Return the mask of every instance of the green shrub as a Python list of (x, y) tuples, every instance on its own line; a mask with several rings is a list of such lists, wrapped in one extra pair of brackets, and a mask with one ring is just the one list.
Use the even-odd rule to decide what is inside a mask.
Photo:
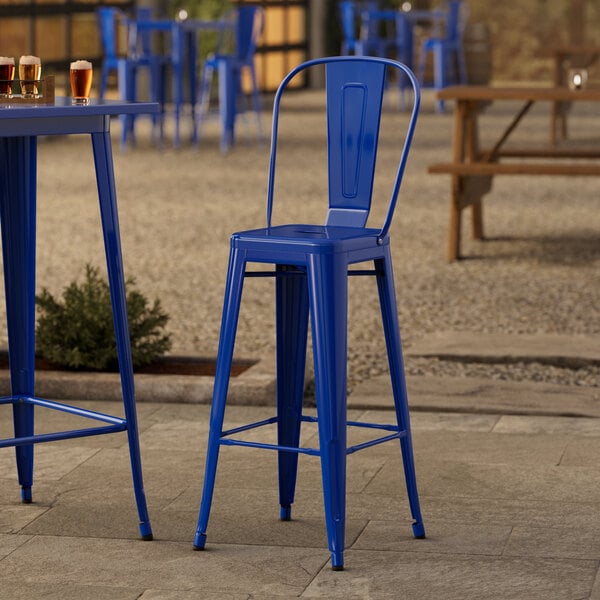
[[(68, 368), (101, 371), (117, 370), (118, 365), (109, 288), (108, 283), (98, 275), (100, 271), (87, 263), (84, 283), (80, 286), (75, 281), (63, 290), (62, 302), (58, 301), (44, 288), (40, 295), (36, 297), (38, 312), (36, 332), (36, 349), (41, 356), (58, 365)], [(136, 367), (151, 363), (171, 348), (171, 335), (163, 331), (170, 317), (163, 312), (158, 298), (150, 308), (147, 299), (139, 292), (131, 289), (136, 282), (130, 278), (126, 280), (126, 294), (133, 363)]]

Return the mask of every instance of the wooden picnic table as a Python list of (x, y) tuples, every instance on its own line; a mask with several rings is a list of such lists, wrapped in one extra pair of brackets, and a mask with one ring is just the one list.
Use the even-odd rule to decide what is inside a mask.
[[(460, 258), (461, 222), (461, 211), (470, 206), (472, 211), (472, 230), (474, 239), (484, 239), (482, 198), (492, 187), (493, 177), (499, 175), (529, 175), (600, 176), (600, 144), (588, 148), (551, 145), (505, 148), (505, 144), (518, 124), (536, 102), (572, 102), (583, 101), (600, 102), (600, 89), (571, 90), (566, 87), (498, 87), (465, 85), (445, 88), (436, 94), (441, 100), (455, 100), (452, 162), (433, 164), (428, 169), (430, 173), (450, 174), (452, 178), (448, 246), (448, 261)], [(493, 146), (481, 149), (479, 135), (480, 117), (484, 109), (492, 103), (502, 101), (519, 101), (523, 103)]]

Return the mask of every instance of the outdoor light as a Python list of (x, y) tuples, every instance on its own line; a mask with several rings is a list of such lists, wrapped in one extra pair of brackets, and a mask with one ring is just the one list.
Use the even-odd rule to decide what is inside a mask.
[(585, 88), (587, 81), (587, 69), (570, 69), (568, 73), (568, 85), (571, 90), (580, 90)]
[(411, 2), (405, 1), (407, 2), (403, 2), (401, 6), (402, 11), (407, 12), (411, 11), (412, 7), (412, 6)]
[(176, 16), (176, 20), (180, 22), (187, 20), (188, 16), (189, 16), (187, 10), (182, 8), (183, 9), (179, 9)]

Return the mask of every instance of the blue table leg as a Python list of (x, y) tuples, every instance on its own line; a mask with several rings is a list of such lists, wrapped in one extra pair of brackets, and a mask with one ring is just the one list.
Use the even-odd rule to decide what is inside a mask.
[(184, 63), (184, 45), (186, 42), (186, 34), (182, 29), (180, 23), (174, 23), (171, 29), (172, 47), (172, 54), (171, 54), (173, 73), (173, 89), (174, 119), (175, 123), (174, 144), (174, 148), (179, 148), (180, 144), (180, 120), (183, 103), (183, 85)]
[[(34, 405), (18, 402), (18, 398), (34, 397), (35, 333), (35, 263), (36, 233), (36, 157), (37, 141), (35, 137), (0, 138), (0, 213), (6, 301), (8, 344), (11, 385), (11, 392), (16, 401), (13, 405), (14, 431), (16, 437), (31, 436), (34, 429)], [(31, 488), (33, 481), (33, 445), (16, 446), (17, 471), (23, 502), (32, 502)]]
[(92, 133), (92, 138), (100, 207), (115, 332), (125, 416), (126, 420), (134, 488), (140, 523), (139, 526), (142, 539), (151, 540), (152, 534), (143, 484), (135, 401), (133, 370), (127, 312), (125, 283), (121, 250), (110, 136), (107, 123), (106, 131), (99, 133)]
[(192, 144), (198, 143), (196, 108), (197, 110), (197, 69), (198, 41), (196, 31), (186, 31), (186, 48), (188, 72), (188, 78), (190, 89), (190, 98), (192, 118)]

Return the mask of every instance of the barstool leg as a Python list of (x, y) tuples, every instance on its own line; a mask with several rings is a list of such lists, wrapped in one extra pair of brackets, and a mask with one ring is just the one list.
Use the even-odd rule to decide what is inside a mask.
[[(35, 324), (36, 170), (37, 142), (35, 137), (0, 139), (0, 220), (2, 232), (2, 252), (4, 269), (11, 394), (14, 399), (34, 397)], [(23, 503), (29, 503), (32, 499), (33, 465), (34, 453), (32, 443), (15, 447), (18, 477)], [(12, 404), (15, 437), (26, 437), (34, 434), (34, 406), (24, 402), (16, 402)], [(25, 202), (15, 202), (22, 197)]]
[(260, 145), (263, 141), (263, 133), (261, 113), (260, 97), (259, 97), (257, 77), (256, 76), (256, 71), (252, 65), (250, 68), (250, 73), (252, 89), (252, 94), (253, 108), (256, 115), (257, 120), (257, 124), (258, 138)]
[(345, 540), (346, 453), (347, 331), (347, 264), (330, 255), (310, 255), (308, 269), (308, 282), (312, 331), (317, 406), (325, 515), (329, 549), (331, 553), (333, 570), (343, 570), (343, 556)]
[[(278, 445), (299, 448), (306, 357), (308, 324), (308, 296), (306, 275), (297, 271), (292, 275), (288, 274), (291, 268), (285, 265), (278, 265), (277, 270), (279, 274), (276, 281), (277, 377), (277, 387)], [(278, 453), (279, 469), (279, 495), (281, 520), (290, 520), (297, 475), (298, 453), (281, 451)]]
[(92, 138), (100, 207), (100, 213), (103, 232), (118, 359), (128, 438), (133, 482), (139, 518), (139, 528), (142, 539), (153, 540), (143, 483), (135, 399), (133, 369), (126, 302), (126, 293), (121, 251), (110, 135), (107, 131), (102, 133), (93, 133)]
[[(442, 43), (436, 43), (433, 48), (434, 60), (434, 86), (437, 91), (441, 90), (447, 85), (446, 81), (447, 53)], [(437, 100), (437, 112), (444, 112), (444, 100)]]
[[(160, 61), (153, 61), (150, 66), (151, 94), (151, 100), (158, 103), (160, 107), (159, 113), (152, 116), (152, 132), (151, 136), (154, 143), (156, 143), (156, 129), (158, 125), (158, 144), (162, 149), (164, 142), (164, 128), (165, 118), (167, 69), (165, 65), (160, 63)], [(175, 83), (174, 88), (175, 122), (174, 148), (179, 148), (179, 111), (180, 101), (179, 99), (177, 86)], [(178, 82), (178, 76), (173, 77)]]
[(235, 133), (236, 101), (240, 84), (240, 72), (230, 56), (219, 56), (217, 65), (218, 73), (219, 101), (219, 109), (221, 125), (221, 152), (225, 153), (233, 146), (235, 139)]
[(202, 121), (209, 118), (210, 104), (210, 100), (212, 85), (212, 81), (214, 74), (214, 68), (209, 64), (205, 63), (202, 68), (200, 80), (198, 99), (199, 106), (196, 111), (194, 130), (194, 142), (197, 146), (201, 133)]
[[(119, 99), (126, 101), (136, 101), (136, 81), (137, 71), (135, 66), (131, 64), (125, 59), (119, 61), (118, 68), (118, 77)], [(121, 138), (121, 146), (123, 149), (127, 146), (128, 137), (131, 141), (132, 145), (135, 144), (134, 119), (134, 115), (123, 115), (119, 116), (122, 127)]]
[(193, 546), (195, 550), (203, 550), (206, 542), (206, 533), (213, 495), (220, 444), (230, 373), (233, 357), (235, 339), (244, 279), (245, 260), (236, 249), (232, 247), (230, 255), (224, 302), (212, 402), (203, 489), (198, 521)]
[(421, 514), (415, 472), (408, 404), (397, 309), (391, 259), (388, 248), (384, 259), (375, 260), (375, 268), (378, 273), (377, 280), (388, 358), (393, 393), (398, 425), (406, 434), (400, 441), (408, 496), (411, 513), (414, 520), (413, 526), (413, 533), (416, 538), (425, 538), (425, 531)]

